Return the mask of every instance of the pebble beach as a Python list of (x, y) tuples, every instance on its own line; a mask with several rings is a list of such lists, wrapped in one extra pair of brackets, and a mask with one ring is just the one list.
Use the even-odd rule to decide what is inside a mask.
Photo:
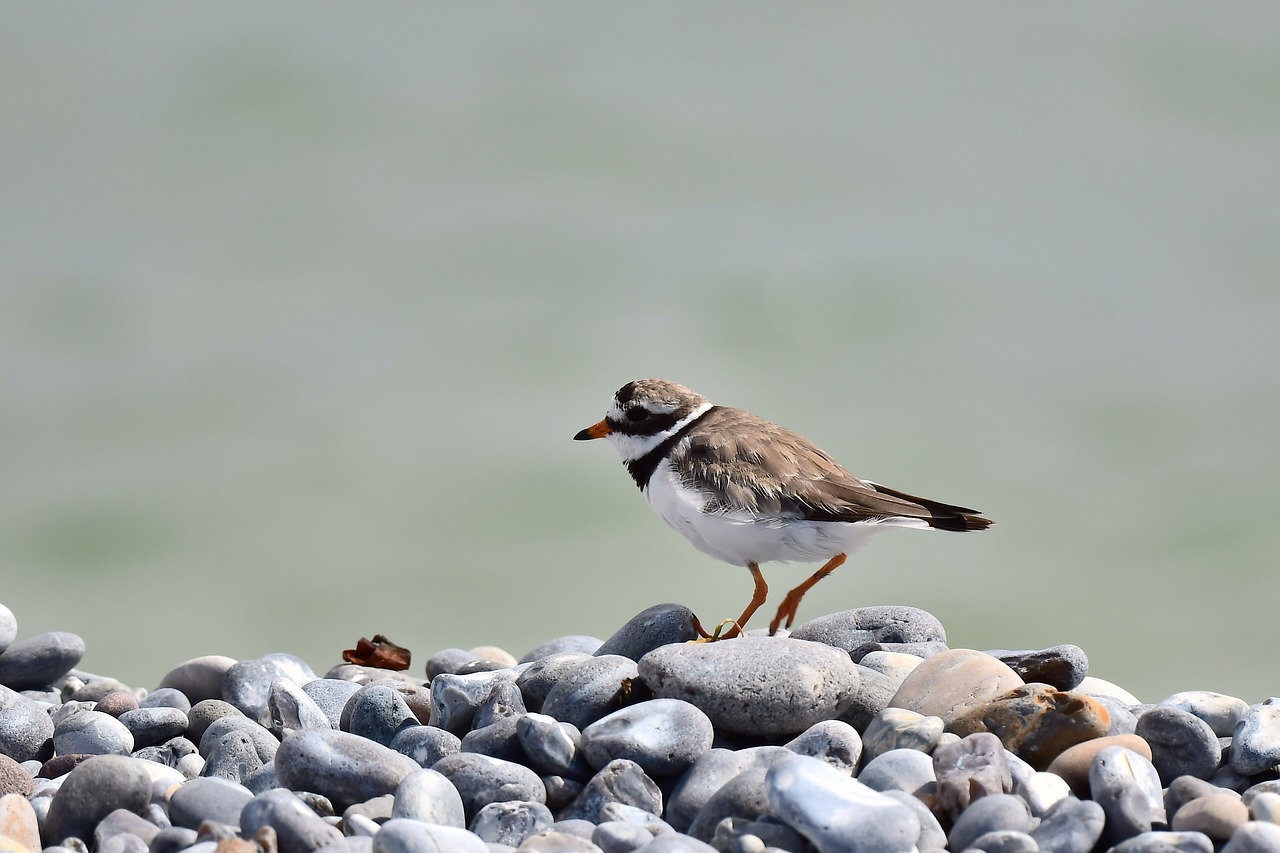
[(0, 604), (0, 853), (399, 853), (540, 851), (544, 853), (729, 852), (899, 853), (903, 851), (1280, 853), (1280, 698), (1231, 696), (1191, 688), (1149, 704), (1091, 673), (1084, 645), (978, 650), (951, 647), (936, 617), (903, 605), (865, 607), (816, 617), (783, 637), (756, 633), (713, 643), (695, 643), (695, 615), (684, 606), (663, 603), (639, 613), (609, 637), (553, 636), (533, 650), (441, 649), (398, 671), (361, 663), (311, 664), (284, 650), (241, 661), (217, 655), (176, 662), (151, 684), (133, 685), (78, 669), (86, 644), (75, 633), (24, 626)]

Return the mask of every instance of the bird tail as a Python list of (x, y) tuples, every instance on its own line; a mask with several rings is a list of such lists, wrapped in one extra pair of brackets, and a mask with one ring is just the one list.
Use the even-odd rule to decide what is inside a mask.
[(957, 532), (963, 532), (983, 530), (993, 526), (995, 522), (981, 515), (979, 511), (915, 496), (874, 483), (868, 483), (878, 492), (918, 504), (929, 512), (929, 517), (921, 519), (931, 527), (936, 529)]

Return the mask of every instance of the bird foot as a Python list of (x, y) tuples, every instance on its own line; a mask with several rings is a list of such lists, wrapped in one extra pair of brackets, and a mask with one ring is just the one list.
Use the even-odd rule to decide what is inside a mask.
[[(709, 643), (732, 638), (742, 634), (741, 627), (735, 619), (724, 619), (716, 626), (713, 633), (708, 634), (702, 629), (700, 624), (694, 623), (700, 636), (687, 642), (696, 643)], [(731, 626), (728, 632), (722, 633), (726, 626)]]

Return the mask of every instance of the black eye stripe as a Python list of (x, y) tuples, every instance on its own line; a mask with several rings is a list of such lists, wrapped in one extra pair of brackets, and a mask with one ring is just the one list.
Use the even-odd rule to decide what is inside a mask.
[(652, 413), (648, 417), (639, 422), (635, 422), (625, 419), (606, 418), (612, 432), (631, 436), (657, 434), (669, 429), (677, 423), (680, 418), (677, 414)]

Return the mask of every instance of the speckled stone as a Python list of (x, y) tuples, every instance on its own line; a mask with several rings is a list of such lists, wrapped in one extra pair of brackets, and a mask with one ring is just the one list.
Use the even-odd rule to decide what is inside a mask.
[(322, 729), (309, 729), (285, 736), (274, 758), (275, 771), (282, 785), (291, 789), (313, 791), (329, 798), (337, 808), (344, 809), (352, 804), (394, 792), (404, 777), (420, 768), (413, 760), (384, 746), (345, 732)]
[(231, 705), (219, 699), (207, 699), (196, 703), (188, 714), (188, 727), (186, 736), (196, 743), (200, 743), (206, 731), (214, 722), (223, 717), (244, 717), (242, 713)]
[(946, 724), (1023, 684), (1022, 679), (1004, 663), (980, 651), (964, 649), (953, 649), (926, 659), (905, 679), (890, 703), (890, 707), (910, 709), (923, 715), (941, 717)]
[(1159, 705), (1148, 710), (1137, 719), (1136, 734), (1150, 745), (1152, 762), (1166, 786), (1180, 776), (1189, 775), (1201, 779), (1210, 779), (1218, 770), (1222, 757), (1222, 749), (1217, 737), (1208, 723), (1189, 712), (1176, 707)]
[(20, 792), (11, 792), (0, 796), (0, 837), (9, 839), (17, 843), (26, 851), (33, 853), (42, 849), (37, 815), (26, 795)]
[(636, 661), (652, 650), (671, 643), (682, 643), (699, 638), (696, 628), (697, 618), (687, 606), (676, 604), (659, 604), (648, 608), (630, 619), (609, 638), (602, 643), (593, 654), (597, 656), (619, 655)]
[(42, 836), (55, 843), (72, 836), (88, 842), (92, 841), (94, 827), (107, 815), (119, 808), (140, 813), (151, 799), (151, 780), (145, 761), (118, 755), (96, 755), (80, 763), (68, 774), (54, 795), (44, 822)]
[(0, 684), (0, 752), (18, 762), (47, 759), (52, 753), (52, 738), (54, 731), (54, 723), (43, 706)]
[(937, 780), (937, 805), (941, 812), (953, 820), (979, 797), (1009, 792), (1012, 787), (1012, 773), (1003, 745), (995, 735), (988, 733), (974, 733), (955, 743), (940, 744), (933, 752), (933, 763)]
[(114, 691), (104, 695), (96, 703), (94, 709), (113, 717), (119, 718), (122, 714), (139, 708), (139, 702), (133, 694), (125, 691)]
[(32, 778), (20, 763), (15, 761), (4, 754), (0, 754), (0, 796), (16, 793), (25, 796), (33, 793), (34, 787)]
[(980, 731), (987, 731), (997, 735), (1007, 747), (1038, 770), (1046, 769), (1053, 759), (1070, 747), (1106, 735), (1110, 725), (1110, 717), (1104, 706), (1096, 700), (1083, 694), (1058, 690), (1046, 684), (1027, 684), (995, 697), (952, 721), (946, 729), (962, 736)]
[(1059, 690), (1068, 691), (1076, 688), (1088, 673), (1088, 655), (1079, 647), (1070, 643), (1039, 650), (991, 650), (986, 652), (1007, 664), (1027, 683), (1035, 682), (1048, 684)]
[(69, 672), (78, 664), (85, 654), (85, 641), (76, 634), (62, 631), (42, 633), (24, 640), (12, 643), (0, 655), (0, 684), (15, 690), (37, 689), (50, 685)]
[(883, 605), (858, 608), (818, 617), (797, 627), (790, 635), (794, 639), (815, 641), (851, 652), (860, 647), (872, 643), (897, 643), (946, 642), (944, 627), (932, 614), (917, 608), (893, 605)]
[[(858, 688), (859, 670), (844, 652), (823, 644), (789, 638), (750, 636), (714, 643), (668, 645), (645, 655), (639, 663), (640, 676), (656, 696), (686, 700), (699, 707), (711, 720), (718, 731), (766, 736), (798, 734), (817, 722), (838, 716), (848, 707)], [(750, 693), (743, 692), (743, 684), (754, 685)]]

